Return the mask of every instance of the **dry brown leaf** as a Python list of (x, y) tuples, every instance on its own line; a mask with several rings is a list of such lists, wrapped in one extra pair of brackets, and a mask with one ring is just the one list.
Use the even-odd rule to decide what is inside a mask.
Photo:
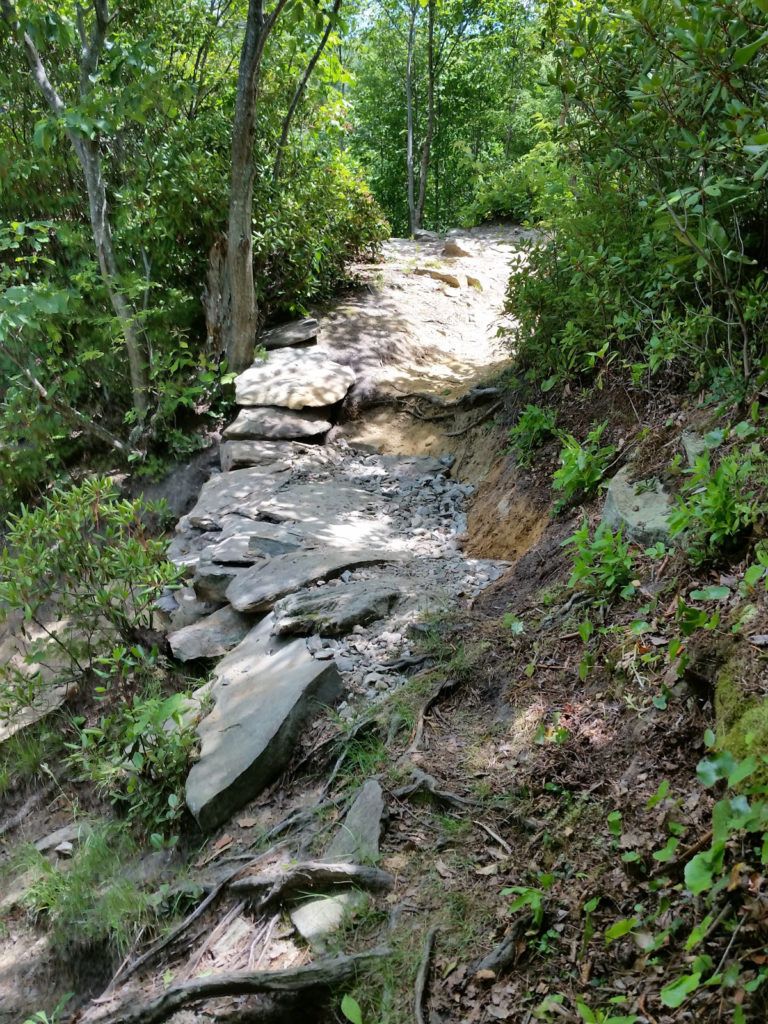
[(477, 981), (488, 981), (496, 979), (496, 972), (490, 969), (481, 969), (474, 974), (473, 978)]
[(241, 818), (236, 819), (236, 824), (240, 827), (245, 829), (253, 827), (258, 824), (258, 819), (253, 817), (246, 816)]
[(207, 852), (199, 858), (195, 865), (198, 868), (202, 868), (218, 857), (222, 853), (231, 846), (234, 840), (232, 836), (226, 835), (219, 838)]
[(452, 878), (456, 873), (439, 858), (434, 865), (436, 872), (443, 878)]

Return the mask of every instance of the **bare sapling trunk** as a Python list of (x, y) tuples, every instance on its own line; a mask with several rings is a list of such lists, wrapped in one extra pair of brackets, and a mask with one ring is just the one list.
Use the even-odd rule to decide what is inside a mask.
[[(141, 422), (145, 420), (148, 409), (148, 380), (144, 341), (135, 310), (121, 290), (110, 224), (108, 203), (98, 142), (79, 135), (68, 129), (67, 133), (83, 171), (89, 203), (90, 219), (95, 249), (103, 282), (110, 302), (121, 328), (128, 358), (133, 406)], [(107, 0), (93, 0), (94, 23), (90, 39), (86, 37), (82, 8), (78, 8), (78, 26), (81, 42), (80, 75), (80, 98), (84, 101), (91, 89), (91, 83), (103, 50), (110, 21)], [(48, 106), (56, 116), (63, 117), (66, 110), (64, 102), (52, 83), (33, 40), (22, 28), (11, 0), (0, 0), (0, 13), (23, 48), (33, 77)]]
[(410, 18), (407, 50), (406, 77), (407, 136), (406, 141), (407, 189), (409, 224), (409, 235), (413, 235), (418, 226), (416, 217), (414, 179), (414, 124), (413, 101), (413, 84), (412, 77), (415, 31), (418, 0), (412, 0), (410, 8)]
[(434, 94), (435, 78), (434, 43), (435, 0), (429, 0), (428, 7), (428, 115), (426, 133), (422, 150), (420, 170), (418, 200), (416, 207), (414, 229), (421, 229), (423, 225), (423, 218), (426, 195), (427, 178), (429, 170), (431, 144), (434, 132), (435, 120)]
[(257, 330), (257, 311), (253, 270), (252, 223), (253, 185), (255, 173), (254, 142), (260, 71), (264, 47), (277, 18), (285, 5), (286, 0), (279, 0), (270, 15), (266, 17), (264, 0), (249, 0), (248, 14), (240, 59), (232, 139), (231, 176), (228, 227), (227, 262), (230, 298), (229, 318), (224, 327), (226, 355), (229, 369), (239, 373), (252, 362)]

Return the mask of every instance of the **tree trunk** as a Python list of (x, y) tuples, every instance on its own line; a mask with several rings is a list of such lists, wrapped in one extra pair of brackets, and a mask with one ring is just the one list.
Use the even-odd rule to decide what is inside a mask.
[(429, 0), (428, 7), (428, 116), (426, 133), (421, 158), (418, 201), (415, 214), (415, 228), (420, 229), (423, 225), (423, 218), (426, 194), (426, 187), (429, 168), (431, 143), (433, 137), (435, 120), (434, 99), (435, 74), (434, 57), (434, 40), (435, 0)]
[(239, 373), (251, 363), (256, 340), (257, 314), (253, 269), (252, 228), (253, 183), (255, 174), (254, 141), (260, 70), (264, 47), (276, 20), (285, 5), (286, 0), (279, 0), (270, 16), (266, 18), (264, 0), (249, 0), (245, 34), (241, 51), (233, 126), (228, 231), (227, 263), (230, 295), (230, 315), (224, 327), (228, 368)]
[(407, 134), (407, 148), (406, 152), (407, 164), (407, 182), (409, 229), (409, 235), (413, 235), (417, 227), (414, 191), (414, 130), (412, 70), (414, 46), (416, 17), (418, 5), (418, 0), (411, 0), (406, 71)]

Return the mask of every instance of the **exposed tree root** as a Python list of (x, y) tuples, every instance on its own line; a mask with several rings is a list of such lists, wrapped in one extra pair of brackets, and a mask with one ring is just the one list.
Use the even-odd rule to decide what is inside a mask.
[(157, 998), (137, 1006), (135, 994), (115, 1008), (98, 1006), (81, 1017), (82, 1024), (94, 1024), (107, 1021), (111, 1024), (159, 1024), (177, 1010), (194, 1002), (222, 997), (265, 993), (290, 994), (310, 989), (333, 987), (351, 979), (359, 972), (375, 966), (378, 962), (391, 955), (387, 947), (379, 947), (369, 952), (350, 956), (341, 956), (300, 967), (273, 971), (236, 971), (203, 977), (171, 986)]
[(259, 896), (256, 906), (257, 912), (262, 912), (274, 904), (299, 891), (303, 893), (322, 888), (328, 885), (352, 885), (371, 890), (388, 890), (394, 887), (394, 878), (388, 873), (372, 866), (316, 861), (310, 861), (293, 865), (285, 872), (277, 876), (251, 876), (238, 879), (230, 884), (230, 890), (240, 895)]
[(425, 938), (422, 955), (415, 983), (414, 996), (414, 1015), (416, 1024), (425, 1024), (423, 1008), (429, 973), (432, 951), (436, 934), (440, 928), (434, 926), (428, 932)]

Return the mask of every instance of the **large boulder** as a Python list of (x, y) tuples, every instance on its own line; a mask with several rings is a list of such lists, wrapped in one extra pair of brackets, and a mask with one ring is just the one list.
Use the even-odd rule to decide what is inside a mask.
[(203, 829), (210, 830), (225, 822), (234, 811), (262, 791), (288, 764), (301, 731), (322, 708), (333, 704), (341, 695), (343, 684), (334, 662), (314, 660), (303, 640), (284, 641), (272, 636), (273, 617), (267, 616), (217, 666), (211, 692), (215, 708), (197, 727), (202, 742), (200, 759), (192, 768), (186, 784), (186, 804)]

